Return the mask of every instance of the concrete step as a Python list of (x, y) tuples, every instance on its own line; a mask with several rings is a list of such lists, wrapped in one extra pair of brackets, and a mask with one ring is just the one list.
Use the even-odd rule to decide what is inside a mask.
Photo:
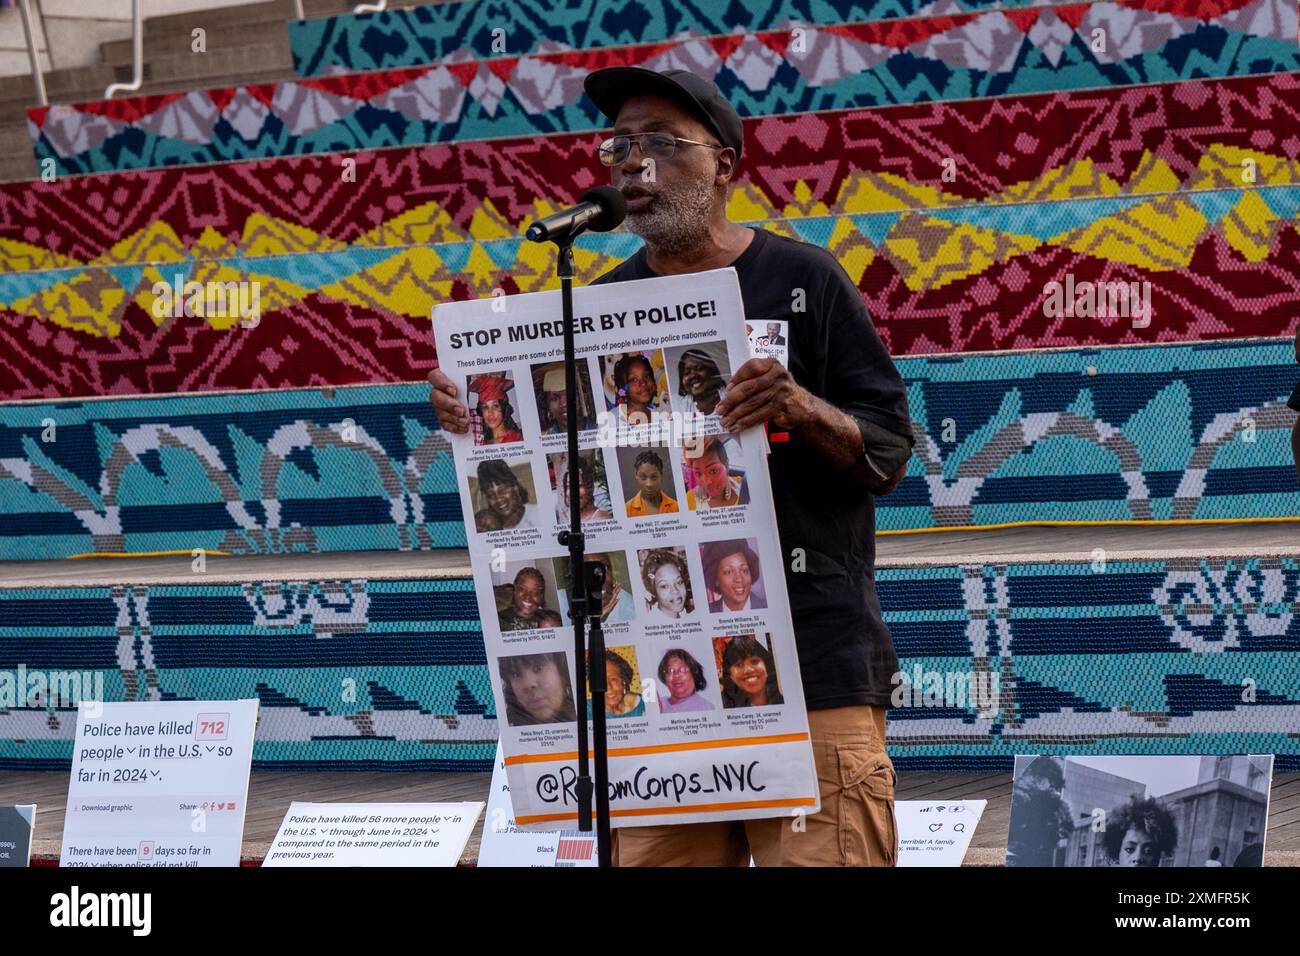
[[(235, 49), (247, 44), (257, 44), (273, 38), (288, 42), (287, 22), (297, 17), (292, 0), (272, 0), (267, 2), (147, 18), (145, 22), (144, 51), (146, 63), (156, 56), (175, 55), (192, 52), (193, 30), (203, 28), (208, 52)], [(132, 63), (133, 40), (127, 38), (100, 43), (101, 61), (107, 64), (128, 66)], [(345, 15), (356, 5), (345, 0), (306, 0), (304, 7), (308, 19)], [(389, 10), (422, 5), (422, 0), (390, 0)]]
[[(101, 97), (104, 89), (109, 84), (131, 79), (129, 68), (124, 74), (117, 68), (102, 64), (92, 66), (52, 70), (43, 75), (49, 103), (63, 103)], [(35, 95), (30, 76), (0, 78), (0, 101), (23, 99), (29, 107), (35, 104)]]
[(205, 569), (197, 579), (191, 555), (161, 555), (92, 559), (0, 562), (0, 589), (51, 587), (75, 587), (96, 588), (125, 584), (161, 585), (203, 582), (219, 583), (279, 580), (327, 580), (361, 576), (391, 579), (468, 579), (471, 575), (468, 553), (463, 547), (420, 552), (349, 552), (227, 556), (211, 554), (205, 557)]
[[(189, 90), (218, 88), (243, 84), (274, 82), (292, 78), (292, 63), (287, 38), (279, 38), (259, 45), (202, 54), (185, 53), (174, 56), (158, 56), (146, 62), (143, 71), (143, 84), (138, 92), (119, 94), (119, 98)], [(118, 66), (101, 65), (93, 67), (54, 71), (46, 75), (47, 96), (51, 104), (68, 104), (101, 101), (108, 84), (131, 82), (133, 69), (127, 64)], [(0, 77), (0, 120), (25, 116), (28, 108), (35, 105), (35, 93), (29, 77)]]
[[(292, 75), (292, 60), (289, 54), (287, 23), (296, 16), (293, 0), (271, 0), (263, 2), (146, 18), (144, 27), (145, 85), (141, 93), (167, 92), (172, 90), (260, 82)], [(45, 80), (50, 103), (74, 103), (101, 99), (107, 84), (130, 81), (132, 74), (132, 40), (127, 39), (102, 43), (100, 64), (45, 72)], [(0, 117), (7, 117), (15, 106), (23, 109), (36, 104), (35, 89), (30, 74), (0, 77)], [(209, 69), (202, 71), (163, 61), (200, 55), (191, 53), (191, 31), (198, 26), (206, 29), (208, 56), (223, 52), (234, 55), (228, 63), (209, 63)], [(343, 0), (304, 0), (306, 15), (308, 19), (346, 14), (354, 5)], [(420, 5), (414, 0), (391, 0), (390, 8)]]
[(876, 538), (876, 566), (903, 568), (962, 563), (1023, 563), (1047, 559), (1092, 562), (1098, 548), (1105, 552), (1108, 560), (1145, 560), (1153, 556), (1178, 557), (1239, 554), (1300, 554), (1300, 522), (1270, 521), (1244, 524), (1033, 526), (983, 531), (880, 532)]
[[(146, 59), (143, 72), (144, 84), (139, 94), (131, 93), (118, 94), (122, 97), (160, 92), (185, 91), (264, 82), (274, 79), (286, 79), (292, 77), (292, 60), (287, 36), (272, 35), (255, 44), (246, 44), (199, 54), (190, 52), (187, 48), (172, 54), (153, 54)], [(129, 57), (125, 64), (113, 68), (122, 77), (121, 82), (128, 82), (132, 75)], [(91, 100), (103, 99), (103, 91), (101, 87)]]
[[(144, 47), (144, 63), (155, 81), (175, 77), (202, 77), (206, 79), (236, 72), (249, 66), (256, 70), (289, 68), (292, 74), (292, 61), (289, 50), (289, 37), (280, 30), (267, 30), (254, 28), (235, 35), (221, 34), (222, 42), (214, 43), (209, 40), (207, 52), (195, 53), (190, 47), (190, 40), (186, 34), (172, 43), (157, 42)], [(128, 43), (125, 50), (104, 58), (104, 64), (131, 72), (131, 49)], [(220, 87), (220, 83), (208, 81), (208, 85)]]
[[(296, 7), (292, 0), (265, 0), (261, 2), (215, 7), (208, 9), (145, 18), (145, 41), (147, 45), (151, 37), (185, 38), (188, 50), (188, 40), (196, 27), (207, 31), (210, 50), (215, 33), (225, 30), (238, 30), (250, 24), (260, 25), (264, 28), (278, 28), (287, 34), (286, 23), (297, 18)], [(359, 0), (304, 0), (303, 4), (306, 20), (350, 14)], [(389, 0), (388, 9), (394, 9), (425, 5), (429, 0)], [(125, 42), (129, 52), (130, 40), (111, 43), (116, 51), (118, 42)]]
[[(30, 136), (25, 119), (18, 122), (0, 122), (0, 181), (9, 181), (33, 178), (38, 174)], [(10, 118), (1, 114), (5, 120)]]
[[(1026, 527), (989, 531), (878, 533), (876, 537), (876, 568), (900, 569), (982, 563), (1010, 564), (1092, 562), (1100, 548), (1109, 562), (1178, 558), (1300, 555), (1300, 535), (1295, 522), (1263, 522), (1248, 524), (1054, 527)], [(427, 551), (381, 551), (240, 555), (208, 554), (202, 580), (215, 582), (272, 580), (287, 577), (312, 580), (358, 575), (389, 578), (470, 577), (468, 552), (460, 547)], [(82, 559), (21, 560), (0, 561), (0, 589), (50, 586), (100, 587), (118, 584), (170, 584), (195, 582), (190, 554)]]

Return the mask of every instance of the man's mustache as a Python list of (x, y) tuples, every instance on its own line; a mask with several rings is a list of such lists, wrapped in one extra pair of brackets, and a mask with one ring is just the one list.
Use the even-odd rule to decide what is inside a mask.
[(645, 196), (655, 196), (659, 195), (658, 191), (654, 191), (648, 190), (639, 185), (628, 184), (626, 185), (620, 185), (617, 187), (624, 197), (630, 199)]

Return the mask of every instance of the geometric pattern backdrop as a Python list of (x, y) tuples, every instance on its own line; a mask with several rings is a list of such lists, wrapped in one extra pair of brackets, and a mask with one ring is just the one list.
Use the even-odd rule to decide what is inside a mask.
[(1192, 345), (1005, 353), (949, 359), (900, 359), (896, 363), (906, 383), (917, 446), (905, 477), (892, 494), (876, 501), (879, 529), (997, 524), (1028, 520), (1097, 521), (1275, 518), (1300, 516), (1300, 492), (1290, 454), (1290, 433), (1296, 414), (1284, 405), (1299, 377), (1291, 340), (1254, 341)]
[[(466, 0), (354, 16), (350, 14), (287, 23), (297, 74), (303, 76), (420, 65), (447, 59), (497, 56), (505, 50), (515, 55), (541, 49), (585, 49), (662, 40), (681, 33), (721, 34), (739, 30), (761, 30), (793, 24), (842, 23), (924, 15), (937, 5), (930, 0), (753, 0), (745, 4), (684, 4), (674, 0), (586, 0), (556, 4), (547, 0), (513, 0), (509, 4)], [(986, 0), (964, 0), (947, 4), (950, 10), (975, 11), (994, 5)], [(1032, 0), (1003, 0), (1001, 7), (1032, 6)], [(1219, 3), (1210, 9), (1228, 9), (1234, 4)]]
[[(856, 283), (890, 353), (895, 357), (975, 351), (1283, 336), (1293, 332), (1300, 298), (1300, 185), (1085, 200), (813, 217), (761, 223), (772, 231), (828, 248)], [(428, 316), (441, 302), (556, 287), (552, 247), (511, 239), (393, 248), (350, 248), (311, 254), (233, 258), (171, 265), (86, 267), (0, 275), (0, 400), (364, 384), (421, 380), (435, 361)], [(1150, 321), (1044, 314), (1045, 287), (1050, 283), (1150, 283)], [(232, 317), (173, 317), (153, 293), (154, 282), (171, 287), (179, 280), (257, 283), (261, 312), (256, 324)], [(640, 238), (621, 232), (582, 236), (574, 249), (579, 282), (587, 282), (636, 250)]]
[[(999, 99), (920, 103), (886, 109), (831, 111), (750, 118), (744, 122), (745, 152), (729, 202), (729, 216), (744, 221), (1149, 194), (1179, 191), (1300, 184), (1300, 138), (1286, 131), (1300, 130), (1300, 74), (1286, 73), (1005, 97)], [(352, 246), (372, 247), (514, 238), (528, 221), (570, 203), (607, 174), (594, 157), (600, 134), (564, 134), (395, 148), (347, 155), (296, 156), (0, 184), (0, 266), (11, 271), (328, 251)], [(356, 161), (356, 181), (344, 179), (344, 159)]]
[[(911, 706), (891, 708), (888, 744), (895, 762), (908, 769), (1009, 772), (1014, 754), (1043, 747), (1065, 754), (1150, 753), (1277, 753), (1281, 770), (1300, 770), (1300, 560), (1295, 557), (1207, 557), (1193, 559), (877, 568), (877, 585), (906, 679), (916, 690)], [(215, 584), (197, 575), (192, 585), (33, 588), (0, 590), (0, 674), (22, 667), (25, 687), (52, 671), (101, 688), (105, 700), (260, 699), (254, 766), (261, 769), (487, 770), (496, 744), (497, 729), (471, 581), (356, 579)], [(0, 769), (68, 767), (77, 713), (42, 695), (0, 711)], [(943, 692), (934, 692), (928, 674), (939, 674)], [(947, 675), (970, 675), (963, 689)]]
[[(245, 554), (464, 547), (465, 541), (453, 465), (429, 403), (427, 383), (305, 391), (272, 391), (7, 406), (0, 430), (0, 559), (47, 559), (87, 553), (213, 550)], [(918, 447), (896, 491), (877, 500), (877, 528), (895, 530), (1051, 520), (1100, 521), (1300, 517), (1300, 492), (1288, 460), (1292, 412), (1283, 405), (1298, 377), (1289, 340), (1263, 340), (1214, 344), (1033, 352), (896, 361), (907, 387)]]
[[(1064, 754), (1276, 753), (1282, 770), (1300, 769), (1300, 561), (1297, 557), (1204, 557), (1079, 563), (1016, 563), (877, 570), (877, 588), (904, 672), (975, 673), (980, 693), (963, 701), (955, 694), (930, 698), (935, 705), (891, 708), (888, 743), (894, 760), (910, 767), (949, 770), (1010, 769), (1013, 755), (1042, 749)], [(916, 703), (927, 684), (912, 677)]]
[(436, 423), (426, 384), (323, 391), (277, 391), (8, 406), (0, 430), (0, 555), (15, 559), (46, 559), (93, 552), (140, 553), (200, 548), (244, 554), (363, 550), (423, 550), (466, 545), (450, 450)]
[[(882, 339), (894, 357), (989, 350), (1285, 336), (1294, 332), (1300, 291), (1300, 185), (1232, 190), (838, 216), (764, 222), (766, 228), (831, 250), (857, 285)], [(351, 248), (314, 254), (220, 259), (153, 267), (92, 267), (0, 274), (0, 400), (418, 381), (434, 366), (429, 314), (442, 301), (555, 288), (554, 250), (514, 238), (403, 248)], [(171, 287), (186, 280), (258, 284), (261, 316), (255, 324), (232, 315), (172, 317), (152, 291), (156, 281)], [(1079, 290), (1096, 281), (1150, 285), (1150, 318), (1046, 315), (1044, 289), (1051, 281)], [(636, 236), (624, 232), (584, 235), (576, 244), (578, 282), (588, 282), (642, 245)]]
[[(7, 626), (0, 632), (0, 681), (23, 665), (31, 688), (33, 675), (59, 671), (60, 688), (75, 674), (82, 688), (102, 689), (104, 701), (259, 698), (261, 705), (254, 759), (260, 768), (332, 769), (488, 770), (498, 734), (471, 579), (267, 581), (217, 584), (196, 573), (194, 585), (119, 585), (106, 587), (10, 589), (0, 591), (0, 608)], [(48, 768), (69, 763), (77, 708), (49, 706), (69, 702), (66, 689), (61, 700), (46, 698), (27, 707), (0, 710), (0, 769)]]
[(661, 69), (683, 66), (714, 81), (741, 116), (761, 116), (1182, 80), (1300, 70), (1295, 0), (1250, 0), (1181, 10), (1164, 0), (1152, 0), (1145, 6), (1109, 2), (814, 27), (795, 40), (788, 29), (710, 37), (687, 37), (634, 46), (465, 61), (387, 71), (35, 108), (27, 112), (37, 158), (63, 174), (427, 143), (602, 129), (610, 125), (581, 90), (584, 76), (598, 67), (619, 64)]

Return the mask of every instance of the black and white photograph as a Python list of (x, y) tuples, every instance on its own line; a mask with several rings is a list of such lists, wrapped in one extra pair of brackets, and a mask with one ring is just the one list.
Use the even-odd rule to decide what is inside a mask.
[(644, 589), (642, 601), (647, 623), (667, 623), (680, 620), (694, 612), (695, 607), (685, 547), (681, 546), (664, 546), (637, 551), (641, 583)]
[(1021, 756), (1016, 757), (1007, 854), (1007, 866), (1068, 867), (1262, 867), (1273, 755), (1187, 756), (1146, 755), (1124, 756)]

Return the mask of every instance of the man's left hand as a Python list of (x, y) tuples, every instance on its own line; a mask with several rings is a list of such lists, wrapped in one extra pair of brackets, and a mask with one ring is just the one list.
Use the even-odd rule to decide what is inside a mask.
[(723, 427), (734, 433), (770, 421), (777, 429), (787, 431), (796, 430), (812, 416), (812, 395), (796, 382), (787, 368), (774, 358), (751, 358), (738, 368), (726, 387), (726, 396), (717, 408)]

